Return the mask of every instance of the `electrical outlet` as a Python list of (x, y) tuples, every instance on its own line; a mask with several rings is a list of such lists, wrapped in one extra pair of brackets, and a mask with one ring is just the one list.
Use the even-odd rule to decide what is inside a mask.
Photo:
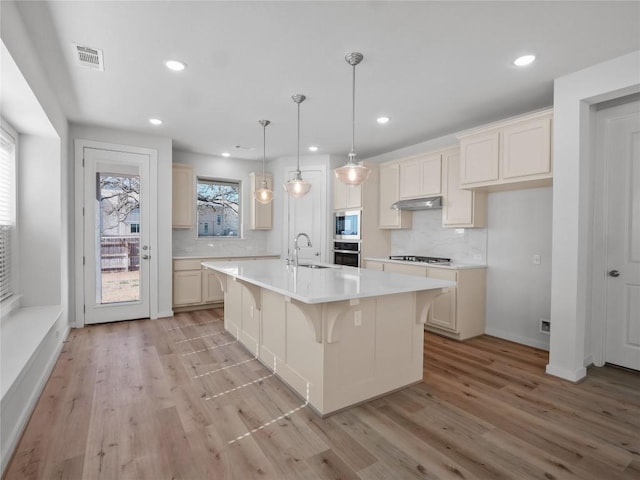
[(541, 263), (541, 256), (538, 254), (534, 254), (532, 260), (534, 265), (540, 265)]
[(354, 312), (354, 325), (357, 326), (361, 326), (362, 324), (362, 312), (359, 310), (358, 310)]
[(542, 318), (540, 318), (540, 332), (542, 333), (549, 334), (550, 332), (550, 320)]

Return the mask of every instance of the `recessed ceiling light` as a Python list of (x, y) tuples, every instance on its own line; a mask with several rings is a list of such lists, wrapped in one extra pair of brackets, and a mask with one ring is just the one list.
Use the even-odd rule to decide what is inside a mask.
[(318, 147), (316, 146), (309, 146), (309, 148), (308, 149), (313, 152), (314, 152), (318, 151)]
[(186, 64), (180, 61), (176, 60), (169, 60), (165, 61), (165, 66), (169, 69), (173, 71), (182, 71), (186, 68)]
[(150, 118), (149, 121), (152, 125), (156, 125), (157, 126), (162, 124), (164, 122), (160, 119), (156, 118)]
[(381, 124), (385, 124), (389, 122), (390, 120), (390, 118), (385, 116), (381, 116), (376, 119), (377, 123)]
[(523, 55), (514, 60), (513, 64), (520, 67), (525, 66), (526, 66), (532, 63), (536, 58), (534, 55)]
[(230, 155), (230, 153), (228, 152), (223, 152), (222, 155), (224, 157), (229, 157)]

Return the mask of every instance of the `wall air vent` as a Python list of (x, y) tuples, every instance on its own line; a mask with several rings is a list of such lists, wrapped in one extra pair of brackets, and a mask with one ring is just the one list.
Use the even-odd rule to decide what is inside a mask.
[(100, 71), (104, 71), (103, 54), (102, 50), (76, 44), (73, 44), (76, 61), (79, 65), (91, 68)]

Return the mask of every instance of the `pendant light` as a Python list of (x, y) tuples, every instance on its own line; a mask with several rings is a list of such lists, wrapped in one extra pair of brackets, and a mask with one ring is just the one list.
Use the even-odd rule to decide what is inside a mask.
[(351, 149), (348, 155), (348, 159), (346, 164), (333, 170), (337, 179), (343, 183), (349, 185), (359, 185), (365, 182), (369, 176), (371, 172), (369, 168), (361, 164), (356, 161), (355, 144), (355, 68), (363, 59), (363, 55), (357, 52), (353, 52), (345, 56), (345, 61), (353, 67), (352, 86), (352, 140)]
[(265, 175), (265, 168), (266, 146), (266, 127), (270, 124), (270, 120), (259, 120), (259, 124), (263, 127), (263, 150), (262, 173), (262, 177), (261, 188), (257, 189), (254, 193), (254, 195), (257, 201), (263, 204), (269, 204), (273, 199), (273, 191), (268, 187)]
[(298, 144), (297, 159), (297, 168), (292, 178), (283, 185), (289, 195), (295, 198), (300, 198), (310, 191), (312, 184), (302, 179), (300, 168), (300, 104), (307, 98), (301, 94), (297, 94), (292, 96), (293, 101), (297, 104), (297, 127), (298, 135), (297, 140)]

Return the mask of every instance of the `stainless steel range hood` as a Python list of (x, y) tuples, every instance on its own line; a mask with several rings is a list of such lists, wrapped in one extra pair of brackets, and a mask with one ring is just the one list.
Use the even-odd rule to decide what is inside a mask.
[(436, 197), (429, 197), (398, 201), (391, 205), (391, 208), (401, 210), (407, 210), (414, 211), (419, 210), (438, 209), (442, 208), (442, 199), (441, 195)]

